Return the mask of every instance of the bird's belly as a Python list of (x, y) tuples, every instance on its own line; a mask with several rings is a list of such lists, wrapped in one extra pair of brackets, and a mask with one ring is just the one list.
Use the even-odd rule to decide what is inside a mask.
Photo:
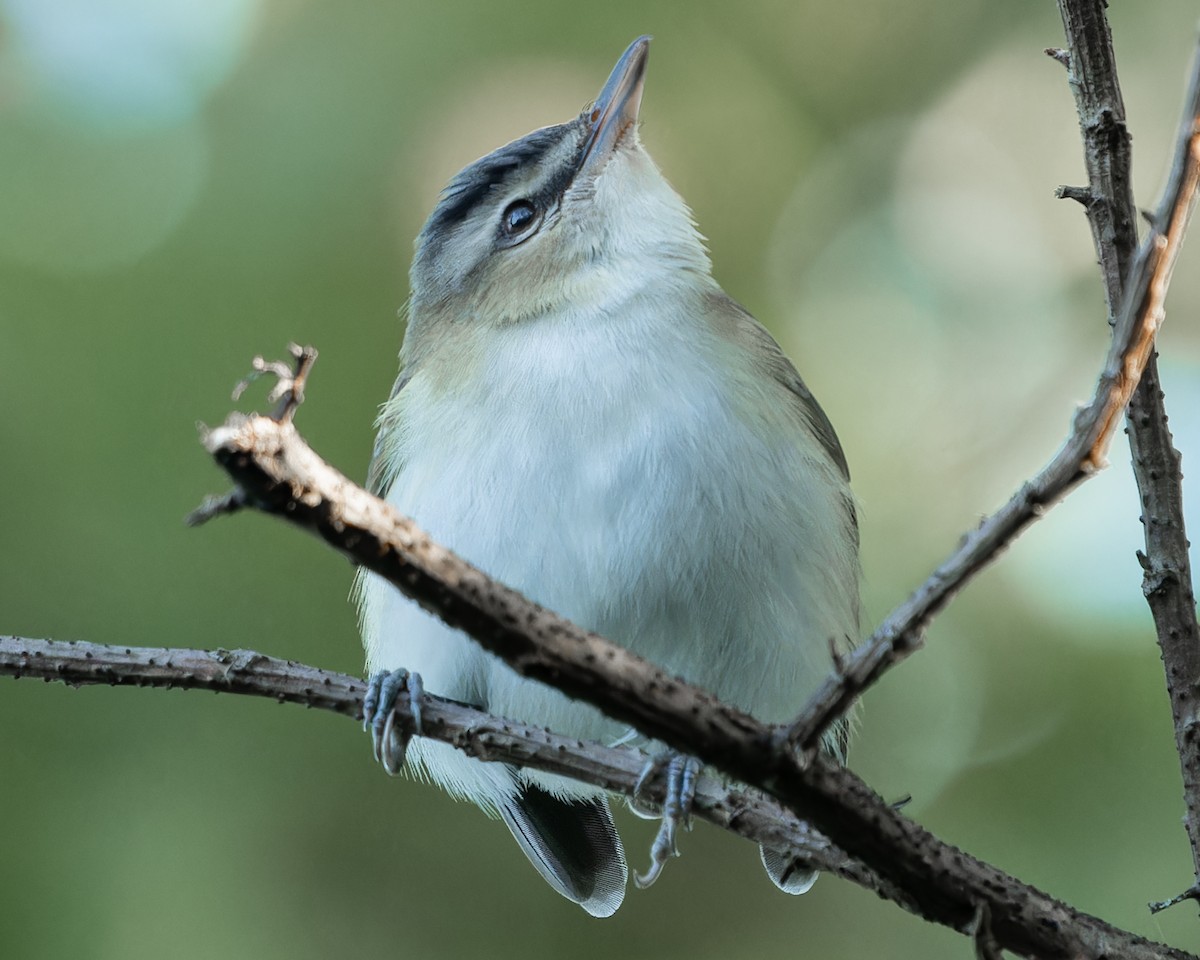
[[(405, 389), (401, 466), (387, 499), (447, 547), (531, 599), (663, 666), (770, 723), (794, 715), (828, 669), (830, 643), (851, 637), (856, 629), (856, 570), (844, 523), (844, 492), (812, 436), (792, 417), (763, 412), (750, 391), (738, 394), (737, 365), (715, 348), (701, 347), (689, 327), (649, 314), (630, 313), (571, 324), (561, 322), (491, 330), (489, 362), (449, 388), (432, 373), (414, 377)], [(364, 635), (370, 671), (403, 667), (421, 672), (428, 691), (482, 706), (490, 712), (581, 738), (615, 740), (628, 730), (545, 685), (524, 679), (383, 582), (367, 577), (363, 606)], [(512, 783), (439, 743), (416, 741), (409, 760), (451, 792), (487, 806)], [(559, 781), (544, 781), (559, 792), (587, 792)]]
[[(820, 562), (819, 551), (806, 553), (800, 540), (822, 532), (798, 529), (797, 518), (778, 511), (779, 499), (757, 496), (760, 486), (776, 492), (787, 482), (789, 449), (772, 450), (715, 404), (689, 418), (627, 418), (610, 430), (542, 430), (539, 442), (503, 428), (475, 444), (455, 447), (452, 454), (412, 458), (391, 488), (389, 500), (440, 541), (485, 571), (542, 604), (773, 722), (793, 714), (826, 669), (827, 630), (805, 595), (812, 583), (805, 564)], [(580, 737), (612, 739), (625, 729), (546, 686), (523, 679), (414, 604), (389, 589), (369, 658), (372, 670), (404, 666), (421, 672), (429, 691), (476, 703), (496, 713)], [(750, 463), (781, 476), (746, 476)], [(713, 436), (727, 438), (725, 447), (712, 443)]]

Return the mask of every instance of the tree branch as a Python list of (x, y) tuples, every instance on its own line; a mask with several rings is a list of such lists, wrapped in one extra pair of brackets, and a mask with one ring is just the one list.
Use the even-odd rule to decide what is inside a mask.
[[(965, 536), (956, 550), (861, 646), (844, 658), (841, 666), (813, 696), (787, 733), (789, 741), (810, 749), (831, 723), (888, 670), (920, 647), (927, 624), (977, 572), (994, 560), (1021, 532), (1082, 481), (1106, 465), (1107, 450), (1145, 369), (1151, 371), (1155, 385), (1139, 393), (1139, 405), (1159, 396), (1152, 354), (1153, 339), (1163, 317), (1163, 301), (1196, 195), (1195, 151), (1196, 91), (1200, 69), (1200, 58), (1192, 64), (1189, 102), (1176, 144), (1177, 162), (1165, 187), (1156, 222), (1133, 262), (1128, 296), (1115, 316), (1113, 338), (1091, 401), (1078, 412), (1064, 445), (1037, 475), (1025, 483), (1002, 508)], [(1164, 497), (1153, 522), (1147, 522), (1147, 536), (1176, 538), (1170, 552), (1155, 551), (1153, 567), (1167, 584), (1154, 583), (1154, 593), (1178, 582), (1188, 593), (1160, 603), (1175, 612), (1166, 620), (1176, 632), (1176, 646), (1191, 651), (1184, 687), (1190, 692), (1200, 678), (1200, 647), (1185, 638), (1195, 636), (1194, 606), (1188, 585), (1186, 548), (1181, 513), (1166, 504)], [(1105, 144), (1124, 143), (1123, 107), (1118, 95), (1113, 106), (1091, 111), (1081, 123), (1098, 167), (1086, 206), (1098, 241), (1124, 235), (1133, 222), (1117, 210), (1108, 186), (1128, 176), (1128, 162), (1099, 161)], [(1097, 46), (1093, 39), (1068, 57), (1073, 65)], [(1184, 711), (1177, 710), (1177, 731), (1180, 717), (1196, 719), (1195, 698)], [(1190, 742), (1189, 753), (1200, 761), (1200, 737)], [(1155, 472), (1161, 488), (1163, 474), (1150, 466), (1143, 473)], [(1184, 630), (1185, 611), (1191, 611), (1189, 632)], [(1104, 269), (1107, 284), (1115, 269)], [(1119, 286), (1113, 303), (1120, 303)], [(1072, 82), (1078, 92), (1084, 85)]]
[(1089, 182), (1087, 188), (1059, 188), (1060, 196), (1083, 201), (1100, 262), (1110, 314), (1110, 324), (1114, 325), (1122, 300), (1123, 287), (1137, 248), (1136, 210), (1133, 203), (1131, 183), (1132, 154), (1122, 95), (1117, 80), (1115, 58), (1102, 2), (1094, 0), (1059, 0), (1058, 4), (1068, 46), (1064, 58), (1054, 57), (1067, 66), (1069, 83), (1076, 102)]
[[(192, 689), (263, 697), (323, 710), (361, 720), (365, 683), (359, 679), (246, 650), (115, 647), (95, 644), (0, 636), (0, 676), (58, 681), (73, 686), (102, 685)], [(442, 741), (481, 761), (510, 763), (568, 776), (630, 797), (648, 758), (634, 747), (610, 748), (494, 716), (452, 700), (426, 694), (420, 699), (424, 736)], [(776, 802), (756, 792), (729, 785), (714, 776), (700, 777), (692, 813), (716, 826), (840, 876), (910, 909), (909, 898), (850, 858)], [(653, 779), (640, 790), (642, 799), (662, 804), (663, 782)], [(404, 691), (397, 717), (404, 719)]]
[(1134, 473), (1141, 496), (1145, 551), (1137, 556), (1143, 569), (1143, 586), (1156, 626), (1172, 708), (1177, 750), (1180, 758), (1186, 814), (1184, 820), (1193, 858), (1195, 881), (1182, 896), (1151, 907), (1158, 909), (1200, 895), (1200, 701), (1200, 643), (1183, 511), (1181, 460), (1172, 443), (1152, 340), (1163, 318), (1165, 293), (1195, 199), (1200, 158), (1200, 54), (1195, 57), (1168, 186), (1153, 217), (1150, 232), (1136, 261), (1136, 215), (1130, 182), (1131, 150), (1104, 4), (1095, 0), (1058, 0), (1069, 47), (1069, 76), (1080, 120), (1091, 201), (1085, 207), (1104, 281), (1111, 324), (1119, 314), (1122, 304), (1141, 303), (1149, 318), (1144, 342), (1139, 346), (1145, 371), (1133, 393), (1126, 420)]
[(986, 906), (995, 943), (1022, 955), (1055, 959), (1120, 955), (1131, 958), (1186, 958), (1186, 953), (1145, 940), (1056, 901), (1042, 892), (942, 842), (887, 804), (854, 774), (819, 753), (799, 754), (780, 745), (777, 731), (625, 650), (534, 604), (436, 544), (413, 523), (327, 465), (305, 445), (291, 423), (281, 424), (266, 417), (236, 415), (205, 438), (205, 445), (245, 493), (246, 503), (284, 518), (318, 536), (474, 638), (523, 676), (542, 680), (772, 796), (905, 896), (918, 916), (973, 934), (982, 904)]

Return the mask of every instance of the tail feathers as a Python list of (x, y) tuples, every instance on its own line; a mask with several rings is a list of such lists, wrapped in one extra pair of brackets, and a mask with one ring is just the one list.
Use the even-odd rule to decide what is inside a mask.
[[(789, 894), (800, 895), (808, 892), (816, 882), (818, 871), (803, 859), (791, 858), (760, 846), (761, 859), (770, 878), (779, 889)], [(850, 724), (843, 720), (836, 723), (823, 739), (822, 746), (824, 753), (843, 765), (846, 761)]]
[(765, 848), (760, 847), (762, 862), (771, 879), (779, 889), (789, 894), (798, 895), (808, 892), (817, 880), (818, 872), (802, 860), (794, 859)]
[(524, 852), (548, 883), (563, 896), (577, 903), (594, 917), (610, 917), (622, 903), (626, 887), (627, 869), (622, 843), (616, 831), (607, 801), (601, 799), (568, 801), (559, 799), (536, 786), (522, 785), (518, 793), (502, 803), (501, 815)]

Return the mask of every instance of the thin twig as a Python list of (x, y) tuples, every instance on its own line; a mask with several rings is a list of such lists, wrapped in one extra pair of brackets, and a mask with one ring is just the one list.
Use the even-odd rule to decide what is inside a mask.
[[(993, 560), (1022, 532), (1068, 492), (1107, 464), (1106, 455), (1126, 407), (1151, 359), (1153, 338), (1162, 320), (1164, 298), (1196, 192), (1195, 166), (1180, 162), (1172, 171), (1160, 205), (1159, 229), (1151, 230), (1134, 260), (1129, 293), (1115, 323), (1112, 343), (1090, 403), (1078, 412), (1065, 443), (1040, 473), (1024, 484), (1005, 505), (964, 538), (956, 550), (905, 603), (892, 612), (868, 640), (846, 657), (839, 671), (827, 679), (788, 730), (786, 740), (798, 748), (810, 750), (833, 721), (844, 714), (859, 696), (886, 672), (920, 647), (928, 621), (958, 593), (967, 581)], [(1105, 235), (1134, 221), (1118, 214), (1100, 194), (1093, 192), (1087, 210), (1108, 225), (1097, 229)], [(1193, 138), (1193, 112), (1188, 112), (1177, 142), (1177, 154), (1187, 157)], [(1107, 110), (1096, 124), (1106, 138), (1118, 139), (1123, 126), (1117, 124), (1115, 111)], [(1109, 163), (1104, 177), (1117, 176)], [(1193, 67), (1193, 89), (1199, 65)], [(1082, 56), (1071, 53), (1073, 64)]]
[(894, 809), (851, 772), (818, 752), (806, 758), (778, 748), (773, 729), (629, 652), (527, 600), (435, 543), (413, 523), (327, 465), (305, 445), (293, 426), (266, 418), (235, 415), (205, 438), (207, 447), (256, 507), (312, 532), (472, 637), (523, 676), (543, 681), (773, 797), (894, 888), (903, 892), (915, 914), (968, 933), (981, 903), (987, 907), (996, 944), (1018, 954), (1043, 958), (1184, 958), (1190, 955), (1136, 936), (1076, 910), (941, 841)]
[(221, 495), (210, 495), (196, 508), (185, 517), (185, 523), (189, 526), (199, 526), (219, 516), (235, 513), (246, 507), (244, 492), (239, 489), (235, 489)]
[(1188, 900), (1196, 901), (1200, 901), (1200, 887), (1192, 886), (1178, 894), (1164, 901), (1153, 901), (1148, 903), (1148, 910), (1153, 914), (1161, 912)]
[(1166, 290), (1195, 203), (1200, 165), (1200, 50), (1195, 53), (1168, 187), (1150, 221), (1150, 231), (1131, 275), (1129, 266), (1136, 243), (1136, 210), (1132, 201), (1130, 143), (1104, 4), (1095, 0), (1058, 0), (1070, 48), (1071, 84), (1079, 116), (1092, 201), (1086, 211), (1104, 280), (1110, 317), (1115, 319), (1122, 303), (1138, 302), (1148, 318), (1131, 365), (1144, 365), (1144, 373), (1131, 371), (1126, 391), (1132, 395), (1126, 425), (1141, 502), (1145, 549), (1137, 555), (1143, 570), (1143, 588), (1154, 619), (1172, 707), (1177, 751), (1180, 758), (1185, 806), (1185, 826), (1191, 849), (1195, 880), (1183, 894), (1151, 906), (1154, 911), (1195, 897), (1200, 880), (1200, 714), (1200, 642), (1183, 510), (1181, 460), (1172, 443), (1153, 347), (1154, 337), (1163, 319)]
[[(328, 711), (360, 720), (365, 683), (360, 679), (249, 651), (127, 647), (0, 636), (0, 676), (58, 681), (71, 686), (112, 685), (205, 690), (262, 697)], [(556, 735), (546, 730), (494, 716), (456, 702), (426, 694), (421, 699), (423, 736), (447, 743), (482, 761), (516, 764), (566, 776), (630, 796), (648, 758), (633, 747), (616, 748)], [(700, 778), (692, 813), (719, 827), (851, 881), (907, 908), (905, 895), (872, 874), (771, 799), (707, 775)], [(649, 782), (642, 787), (642, 800), (662, 803), (662, 783)]]
[(252, 359), (252, 371), (235, 385), (231, 398), (238, 400), (248, 387), (263, 375), (275, 376), (275, 383), (268, 395), (268, 401), (279, 405), (271, 416), (281, 422), (291, 422), (298, 407), (304, 402), (304, 390), (309, 374), (319, 354), (315, 348), (307, 345), (302, 346), (293, 342), (288, 344), (287, 349), (292, 358), (292, 366), (282, 361), (268, 361), (260, 355)]
[[(232, 399), (238, 400), (249, 386), (265, 375), (275, 377), (275, 382), (267, 397), (269, 402), (278, 404), (271, 416), (276, 422), (291, 423), (296, 411), (303, 402), (305, 385), (318, 356), (318, 352), (314, 347), (290, 342), (286, 349), (293, 359), (290, 367), (285, 361), (268, 361), (260, 355), (253, 357), (251, 372), (236, 384), (232, 392)], [(235, 513), (248, 505), (245, 492), (242, 488), (237, 487), (221, 495), (211, 495), (185, 517), (187, 526), (199, 526), (219, 516)], [(201, 425), (201, 437), (208, 436), (208, 428)]]

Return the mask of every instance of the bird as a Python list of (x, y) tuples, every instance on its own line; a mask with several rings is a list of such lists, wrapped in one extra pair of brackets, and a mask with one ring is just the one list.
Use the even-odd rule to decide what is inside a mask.
[[(719, 286), (691, 212), (640, 142), (639, 119), (650, 39), (643, 35), (622, 54), (595, 102), (567, 122), (538, 129), (472, 162), (449, 181), (416, 239), (399, 378), (379, 413), (368, 487), (446, 546), (524, 595), (774, 725), (790, 719), (831, 670), (831, 656), (856, 644), (859, 626), (858, 524), (845, 455), (829, 420), (773, 336)], [(698, 766), (548, 686), (522, 677), (372, 573), (361, 572), (355, 590), (371, 688), (363, 712), (379, 753), (384, 719), (405, 684), (575, 737), (656, 749), (678, 797), (693, 786)], [(597, 918), (611, 916), (623, 902), (629, 874), (605, 791), (563, 777), (469, 758), (445, 744), (418, 737), (407, 748), (405, 768), (503, 820), (525, 854), (553, 889)], [(763, 848), (765, 870), (780, 889), (801, 894), (816, 877), (809, 867)], [(644, 883), (652, 882), (674, 849), (674, 825), (687, 797), (664, 820)], [(844, 761), (847, 728), (842, 722), (824, 736), (823, 749)]]

